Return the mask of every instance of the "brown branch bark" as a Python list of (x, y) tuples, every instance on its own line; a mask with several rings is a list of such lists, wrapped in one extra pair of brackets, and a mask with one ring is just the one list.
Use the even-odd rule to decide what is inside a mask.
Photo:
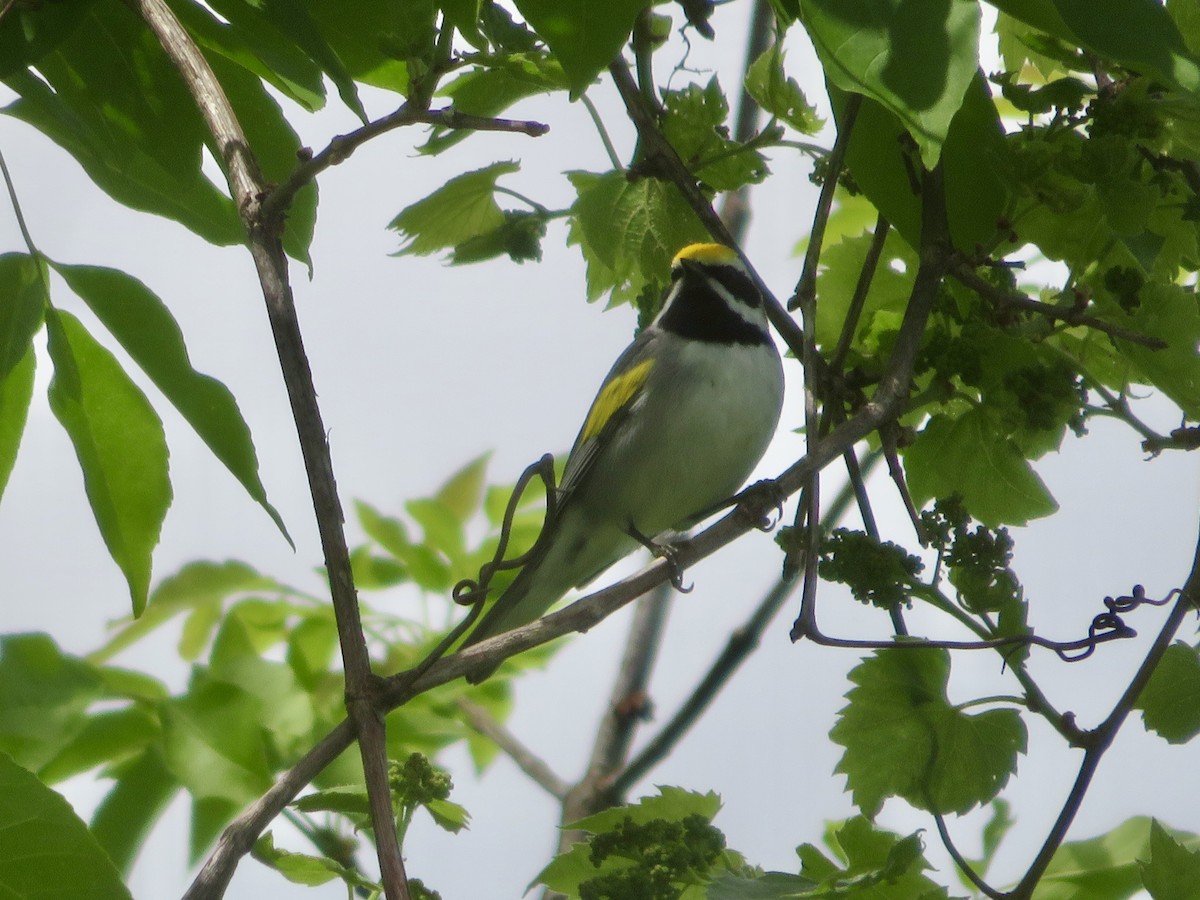
[[(129, 0), (163, 47), (193, 97), (214, 140), (247, 236), (247, 246), (255, 263), (301, 447), (330, 584), (346, 681), (347, 709), (358, 736), (370, 802), (382, 880), (388, 900), (408, 900), (409, 893), (396, 832), (389, 786), (385, 727), (374, 699), (377, 688), (363, 632), (343, 527), (343, 518), (321, 415), (290, 288), (287, 259), (279, 238), (283, 224), (277, 215), (266, 216), (260, 204), (265, 188), (257, 161), (225, 93), (197, 45), (163, 0)], [(219, 897), (228, 880), (214, 882), (212, 892), (196, 894), (194, 884), (187, 896)]]

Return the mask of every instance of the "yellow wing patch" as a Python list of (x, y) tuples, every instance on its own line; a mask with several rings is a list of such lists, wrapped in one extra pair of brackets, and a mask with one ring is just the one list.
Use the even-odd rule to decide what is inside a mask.
[(672, 262), (672, 266), (684, 260), (713, 264), (727, 264), (737, 259), (737, 254), (728, 246), (717, 243), (697, 243), (686, 246), (677, 253)]
[(603, 387), (593, 404), (585, 423), (580, 440), (585, 442), (600, 433), (614, 414), (624, 407), (645, 382), (654, 364), (655, 359), (648, 359), (639, 363), (627, 371), (616, 376)]

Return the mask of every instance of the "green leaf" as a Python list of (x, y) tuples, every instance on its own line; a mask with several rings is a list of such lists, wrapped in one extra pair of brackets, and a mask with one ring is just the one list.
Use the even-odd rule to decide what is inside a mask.
[(517, 8), (528, 23), (548, 44), (561, 64), (570, 82), (572, 99), (576, 98), (588, 88), (596, 77), (621, 51), (632, 30), (637, 17), (648, 4), (648, 0), (614, 0), (601, 4), (583, 0), (515, 0)]
[(308, 886), (317, 886), (339, 878), (352, 887), (361, 887), (367, 892), (380, 892), (380, 887), (329, 857), (303, 854), (274, 847), (273, 833), (267, 832), (254, 845), (252, 855), (256, 860), (274, 869), (290, 882)]
[(1146, 284), (1139, 292), (1140, 301), (1129, 321), (1130, 327), (1139, 332), (1161, 339), (1167, 343), (1167, 349), (1155, 350), (1136, 345), (1118, 344), (1124, 356), (1133, 362), (1141, 374), (1132, 377), (1156, 387), (1178, 404), (1188, 418), (1194, 421), (1200, 420), (1200, 308), (1195, 293), (1180, 286), (1153, 281)]
[(20, 253), (0, 254), (0, 296), (4, 301), (0, 306), (0, 383), (27, 356), (34, 336), (42, 324), (44, 308), (47, 300), (40, 265), (31, 255)]
[(768, 172), (765, 159), (756, 151), (728, 139), (728, 104), (715, 75), (705, 86), (690, 84), (681, 89), (664, 91), (663, 100), (664, 111), (663, 132), (683, 161), (705, 185), (717, 191), (734, 190), (746, 184), (762, 182)]
[(258, 7), (283, 36), (289, 38), (311, 58), (332, 81), (344, 103), (364, 124), (369, 120), (361, 102), (353, 78), (335, 51), (318, 28), (307, 7), (296, 0), (273, 0)]
[(405, 505), (406, 510), (421, 527), (424, 533), (424, 545), (430, 549), (442, 553), (453, 561), (465, 552), (465, 531), (463, 524), (449, 508), (436, 499), (411, 499)]
[(131, 381), (110, 352), (94, 341), (77, 319), (63, 311), (47, 311), (48, 351), (55, 368), (49, 390), (50, 407), (72, 440), (82, 471), (88, 499), (105, 544), (127, 580), (135, 616), (144, 610), (150, 582), (151, 559), (172, 495), (168, 474), (168, 454), (162, 424), (143, 393)]
[(824, 123), (795, 80), (785, 74), (783, 46), (776, 44), (764, 52), (750, 65), (745, 77), (745, 87), (750, 96), (770, 115), (784, 122), (802, 134), (814, 135), (819, 132)]
[(497, 179), (503, 175), (518, 172), (519, 164), (515, 162), (501, 162), (457, 176), (429, 196), (405, 208), (387, 226), (399, 232), (408, 241), (396, 254), (426, 255), (455, 246), (471, 238), (485, 234), (501, 226), (504, 221), (503, 214), (494, 197)]
[(1200, 64), (1189, 52), (1171, 17), (1161, 4), (1147, 0), (1053, 0), (1053, 6), (1074, 35), (1077, 42), (1102, 57), (1114, 60), (1130, 70), (1152, 73), (1165, 82), (1194, 93), (1200, 90)]
[(470, 819), (470, 813), (461, 805), (451, 801), (436, 798), (422, 804), (439, 827), (451, 833), (457, 833), (468, 827)]
[(1176, 642), (1167, 649), (1135, 703), (1135, 708), (1142, 710), (1144, 726), (1173, 744), (1186, 743), (1200, 733), (1200, 655), (1194, 647), (1182, 642)]
[(355, 81), (407, 95), (414, 81), (423, 77), (432, 61), (436, 36), (435, 23), (436, 7), (433, 0), (408, 0), (400, 4), (393, 0), (309, 0), (306, 4), (322, 35)]
[(480, 455), (451, 475), (438, 490), (434, 497), (460, 521), (465, 522), (479, 511), (483, 500), (483, 490), (486, 484), (487, 467), (491, 454), (489, 452)]
[(87, 708), (101, 696), (101, 679), (95, 669), (81, 660), (63, 654), (47, 634), (22, 634), (0, 636), (0, 751), (11, 756), (21, 765), (35, 771), (47, 764), (70, 741), (85, 728)]
[(36, 354), (31, 345), (22, 358), (0, 382), (0, 498), (3, 493), (15, 462), (33, 393), (36, 361)]
[(88, 718), (84, 726), (37, 774), (47, 783), (53, 783), (113, 761), (121, 761), (143, 751), (148, 744), (159, 736), (160, 728), (157, 716), (142, 706), (131, 705), (121, 709), (98, 713)]
[(216, 54), (240, 66), (267, 83), (311, 113), (324, 107), (326, 94), (321, 70), (305, 53), (266, 22), (263, 13), (248, 3), (228, 4), (224, 14), (229, 23), (220, 22), (206, 7), (184, 0), (167, 0), (172, 10), (211, 62)]
[(292, 542), (275, 508), (268, 502), (259, 474), (258, 462), (250, 431), (231, 392), (222, 382), (194, 370), (180, 328), (162, 300), (137, 279), (117, 269), (88, 266), (54, 265), (55, 269), (86, 304), (249, 494), (268, 513), (288, 541)]
[(846, 775), (856, 803), (867, 817), (874, 817), (887, 797), (900, 795), (915, 807), (943, 813), (963, 813), (996, 797), (1016, 768), (1017, 754), (1025, 752), (1026, 730), (1017, 712), (1010, 710), (993, 710), (970, 716), (950, 705), (946, 696), (950, 660), (946, 651), (921, 649), (881, 650), (851, 671), (850, 678), (857, 686), (846, 695), (848, 700), (830, 734), (833, 741), (846, 748), (836, 771)]
[(877, 828), (865, 817), (859, 816), (843, 822), (826, 823), (824, 842), (838, 862), (833, 861), (811, 843), (797, 847), (803, 877), (815, 881), (814, 896), (878, 897), (890, 900), (930, 900), (947, 897), (947, 892), (922, 873), (931, 867), (924, 857), (920, 831), (905, 837)]
[(36, 364), (33, 338), (42, 323), (46, 297), (39, 263), (28, 254), (0, 254), (0, 498), (15, 462), (32, 397)]
[(803, 876), (780, 872), (768, 872), (760, 874), (725, 872), (710, 883), (704, 896), (706, 900), (786, 900), (803, 897), (818, 887), (816, 882)]
[(919, 146), (923, 162), (928, 169), (938, 161), (953, 118), (962, 103), (965, 90), (977, 71), (980, 18), (979, 5), (969, 0), (955, 0), (935, 5), (910, 4), (894, 0), (875, 0), (848, 5), (838, 0), (801, 0), (801, 15), (829, 79), (841, 89), (871, 96), (896, 115)]
[[(527, 52), (509, 54), (464, 72), (440, 90), (438, 95), (450, 98), (455, 109), (468, 114), (486, 117), (496, 117), (513, 104), (526, 97), (567, 89), (566, 77), (556, 59), (546, 52), (531, 50)], [(438, 154), (472, 135), (471, 129), (450, 129), (435, 127), (428, 141), (419, 148), (422, 153)]]
[(11, 6), (0, 21), (0, 78), (5, 78), (34, 63), (70, 37), (80, 24), (94, 0), (75, 0), (69, 3), (55, 3), (42, 6)]
[(986, 525), (1021, 524), (1055, 512), (1057, 504), (1026, 459), (984, 408), (974, 408), (955, 419), (943, 414), (934, 415), (904, 454), (905, 469), (914, 501), (919, 505), (932, 498), (946, 498), (958, 493), (973, 517)]
[[(1126, 900), (1142, 888), (1138, 861), (1151, 857), (1151, 820), (1147, 817), (1133, 817), (1106, 833), (1090, 839), (1064, 843), (1055, 855), (1038, 887), (1038, 900), (1078, 900), (1085, 897), (1089, 900)], [(1177, 836), (1193, 847), (1198, 845), (1196, 836), (1186, 832), (1174, 832)]]
[(397, 518), (387, 516), (365, 501), (354, 500), (355, 510), (360, 523), (367, 535), (383, 549), (400, 558), (408, 552), (411, 546), (404, 523)]
[(101, 647), (87, 657), (93, 663), (104, 662), (179, 614), (207, 606), (219, 607), (230, 597), (243, 592), (258, 590), (283, 590), (283, 585), (236, 560), (222, 563), (206, 562), (190, 563), (161, 582), (151, 596), (143, 615), (120, 629)]
[(163, 707), (164, 749), (168, 767), (197, 800), (211, 799), (225, 801), (236, 808), (258, 796), (271, 782), (260, 720), (263, 710), (261, 702), (242, 688), (214, 680), (198, 670), (194, 675), (187, 694), (171, 701)]
[(1139, 861), (1142, 881), (1153, 900), (1188, 900), (1195, 897), (1197, 886), (1200, 882), (1200, 850), (1189, 850), (1176, 840), (1156, 821), (1152, 821), (1150, 840), (1151, 853), (1149, 861)]
[[(296, 167), (301, 147), (298, 135), (284, 116), (278, 103), (265, 89), (261, 81), (240, 67), (217, 56), (210, 63), (244, 129), (248, 143), (252, 147), (266, 181), (272, 184), (284, 181)], [(311, 275), (312, 262), (309, 251), (315, 228), (318, 191), (314, 181), (300, 189), (287, 209), (282, 237), (283, 247), (287, 254), (308, 266)]]
[(194, 102), (159, 44), (135, 13), (121, 4), (95, 3), (87, 5), (77, 28), (53, 50), (37, 59), (38, 77), (22, 70), (4, 80), (20, 97), (3, 111), (34, 126), (72, 155), (101, 189), (123, 205), (175, 219), (210, 243), (235, 246), (245, 239), (233, 202), (200, 170), (207, 133)]
[(116, 782), (97, 808), (91, 824), (92, 831), (116, 866), (125, 874), (129, 872), (151, 827), (163, 813), (179, 789), (179, 783), (165, 767), (159, 748), (153, 746), (129, 762), (111, 769), (108, 774), (116, 778)]
[(13, 898), (68, 897), (79, 900), (112, 900), (131, 897), (114, 866), (100, 845), (64, 799), (7, 756), (0, 753), (0, 872), (0, 895)]
[(623, 172), (613, 171), (602, 174), (574, 171), (566, 174), (578, 193), (571, 210), (572, 219), (569, 241), (579, 245), (587, 264), (587, 299), (592, 300), (611, 290), (614, 303), (629, 302), (646, 290), (659, 294), (669, 278), (670, 263), (676, 253), (687, 244), (708, 239), (706, 230), (673, 185), (649, 177), (630, 182)]
[(325, 789), (299, 798), (291, 804), (296, 809), (305, 812), (333, 812), (351, 816), (370, 816), (370, 807), (365, 785), (350, 785)]

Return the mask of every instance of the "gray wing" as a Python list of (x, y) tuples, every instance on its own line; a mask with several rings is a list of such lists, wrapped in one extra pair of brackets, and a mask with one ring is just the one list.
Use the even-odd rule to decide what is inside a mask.
[(558, 491), (560, 503), (566, 502), (570, 496), (584, 481), (599, 453), (610, 444), (614, 435), (624, 426), (641, 395), (653, 365), (660, 333), (656, 328), (648, 327), (622, 352), (604, 379), (603, 385), (593, 402), (568, 457)]

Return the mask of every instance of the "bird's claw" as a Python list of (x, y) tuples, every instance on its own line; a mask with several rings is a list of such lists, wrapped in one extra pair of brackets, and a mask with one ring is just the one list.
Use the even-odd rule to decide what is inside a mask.
[[(736, 498), (737, 506), (740, 513), (753, 521), (756, 528), (764, 532), (771, 532), (783, 517), (783, 506), (786, 496), (780, 488), (775, 480), (765, 479), (754, 483), (743, 490)], [(762, 510), (769, 505), (774, 509), (775, 514), (773, 518)]]

